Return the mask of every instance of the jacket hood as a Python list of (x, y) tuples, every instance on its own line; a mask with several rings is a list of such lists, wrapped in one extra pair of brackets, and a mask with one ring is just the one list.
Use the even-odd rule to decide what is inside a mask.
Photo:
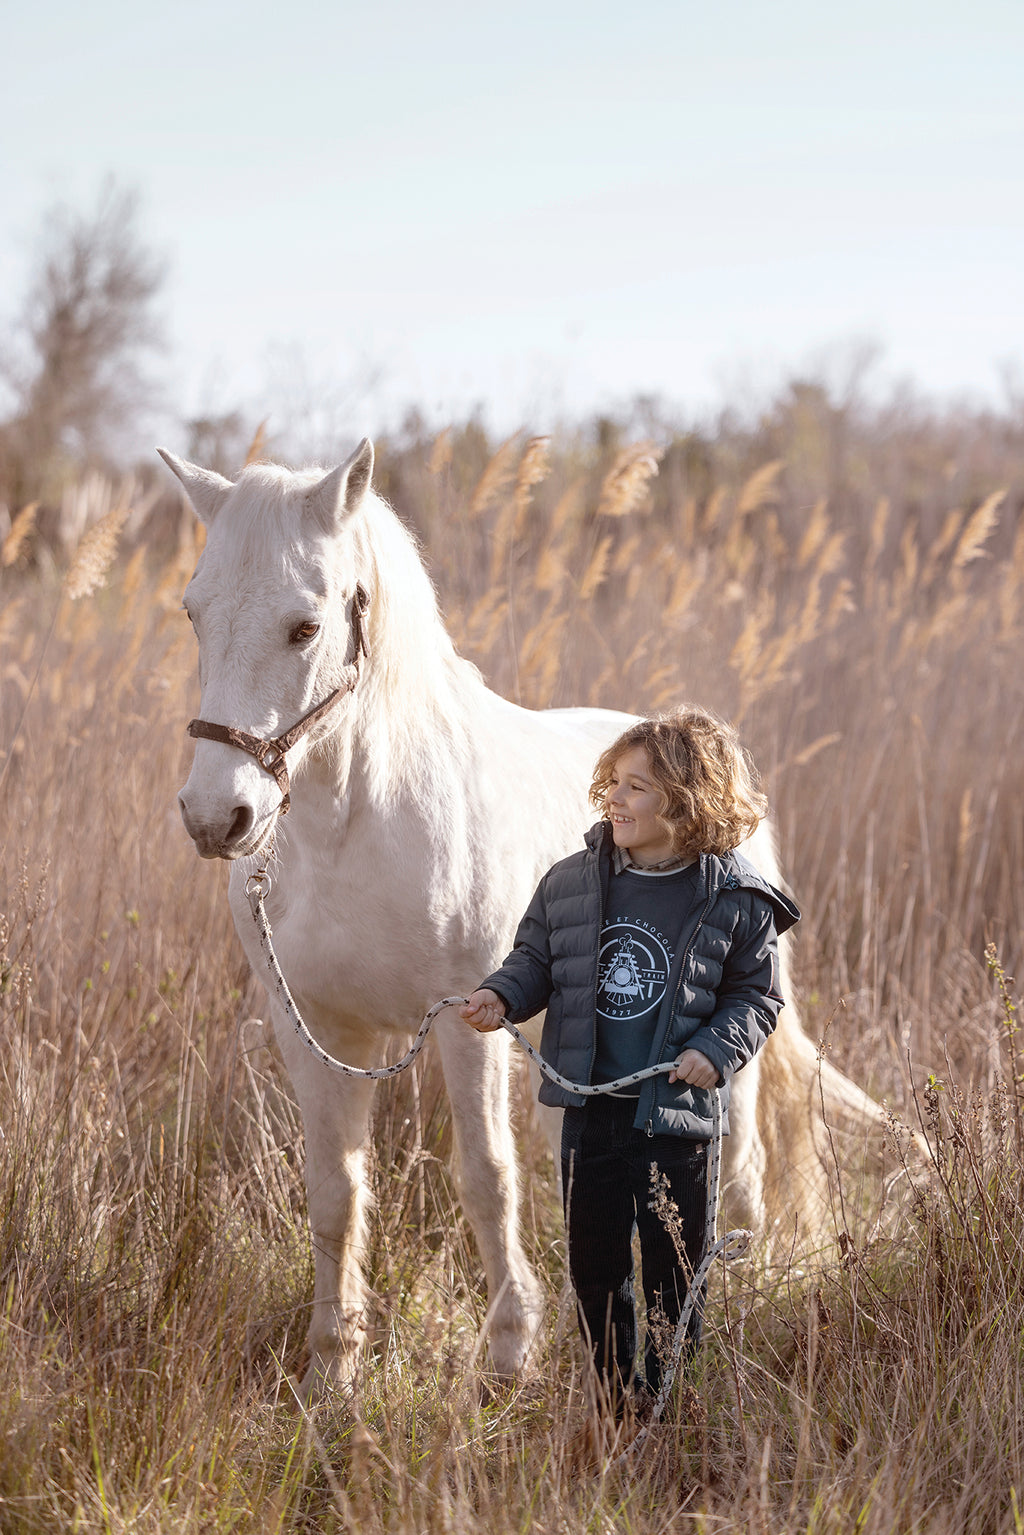
[(709, 893), (716, 893), (720, 888), (733, 889), (745, 888), (758, 891), (773, 907), (777, 934), (785, 933), (800, 920), (801, 913), (793, 901), (785, 894), (769, 882), (742, 853), (735, 850), (723, 856), (702, 855), (701, 862), (705, 870)]

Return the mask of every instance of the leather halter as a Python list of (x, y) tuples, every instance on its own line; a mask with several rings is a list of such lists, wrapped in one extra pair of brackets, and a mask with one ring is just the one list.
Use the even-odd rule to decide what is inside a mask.
[(287, 751), (332, 709), (335, 704), (354, 690), (358, 681), (360, 656), (369, 656), (362, 620), (369, 606), (369, 594), (359, 582), (353, 595), (351, 620), (354, 642), (353, 662), (348, 668), (349, 678), (321, 702), (313, 707), (285, 732), (275, 738), (264, 739), (235, 728), (200, 719), (191, 719), (186, 730), (194, 738), (204, 738), (235, 747), (254, 757), (261, 767), (274, 777), (283, 796), (278, 815), (285, 816), (290, 806), (289, 775), (286, 760)]

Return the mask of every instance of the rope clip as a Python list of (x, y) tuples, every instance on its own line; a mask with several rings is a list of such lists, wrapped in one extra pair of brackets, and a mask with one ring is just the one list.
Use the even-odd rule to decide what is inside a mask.
[(247, 877), (244, 892), (255, 914), (258, 905), (268, 895), (272, 885), (272, 881), (267, 868), (262, 868)]

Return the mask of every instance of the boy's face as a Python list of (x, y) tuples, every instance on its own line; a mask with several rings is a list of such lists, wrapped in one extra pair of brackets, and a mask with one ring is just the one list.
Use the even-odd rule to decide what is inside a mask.
[(662, 804), (662, 794), (656, 787), (651, 776), (648, 756), (644, 746), (635, 746), (626, 751), (615, 763), (605, 801), (616, 845), (628, 850), (638, 864), (653, 864), (668, 858), (673, 854), (672, 838), (657, 817)]

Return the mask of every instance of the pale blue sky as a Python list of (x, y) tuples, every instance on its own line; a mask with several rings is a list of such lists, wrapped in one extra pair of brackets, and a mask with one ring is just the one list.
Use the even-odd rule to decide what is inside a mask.
[(1020, 0), (867, 0), (845, 9), (812, 0), (645, 0), (420, 6), (396, 0), (356, 4), (94, 0), (88, 5), (44, 1), (3, 10), (4, 95), (0, 141), (0, 307), (7, 317), (24, 280), (40, 212), (58, 197), (88, 206), (107, 172), (142, 192), (142, 230), (167, 256), (168, 397), (182, 415), (288, 394), (288, 357), (306, 359), (298, 371), (337, 388), (349, 435), (386, 426), (410, 402), (441, 423), (482, 402), (494, 425), (548, 428), (559, 414), (607, 407), (639, 393), (659, 394), (689, 411), (722, 402), (746, 378), (767, 384), (827, 348), (872, 339), (883, 349), (878, 378), (910, 376), (927, 395), (1000, 398), (1000, 367), (1024, 368), (1024, 3)]

